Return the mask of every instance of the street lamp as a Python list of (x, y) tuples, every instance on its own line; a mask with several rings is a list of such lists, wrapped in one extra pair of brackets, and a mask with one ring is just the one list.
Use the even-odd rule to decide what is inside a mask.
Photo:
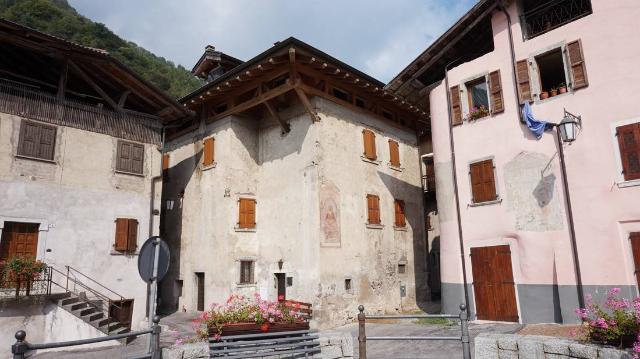
[(578, 255), (575, 232), (574, 223), (566, 170), (563, 146), (563, 142), (570, 143), (576, 140), (577, 128), (581, 128), (581, 117), (574, 115), (565, 110), (563, 118), (561, 122), (553, 125), (556, 129), (556, 133), (559, 157), (565, 197), (567, 209), (567, 216), (570, 234), (571, 245), (576, 279), (578, 301), (580, 308), (584, 308), (584, 296)]

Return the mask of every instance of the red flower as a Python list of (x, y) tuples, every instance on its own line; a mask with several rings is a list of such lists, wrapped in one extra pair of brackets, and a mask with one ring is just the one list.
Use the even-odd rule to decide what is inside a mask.
[(278, 301), (284, 301), (285, 297), (284, 295), (279, 295), (278, 297)]

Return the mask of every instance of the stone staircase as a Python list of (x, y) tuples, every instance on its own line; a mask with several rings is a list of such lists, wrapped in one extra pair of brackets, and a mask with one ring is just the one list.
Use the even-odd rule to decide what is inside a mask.
[(129, 327), (113, 318), (109, 318), (104, 314), (108, 313), (108, 304), (101, 300), (89, 300), (85, 297), (80, 296), (70, 292), (57, 295), (51, 300), (57, 305), (73, 315), (89, 324), (100, 331), (108, 335), (125, 333), (130, 331)]

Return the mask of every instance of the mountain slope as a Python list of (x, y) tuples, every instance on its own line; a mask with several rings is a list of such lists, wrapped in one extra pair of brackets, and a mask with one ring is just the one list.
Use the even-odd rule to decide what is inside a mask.
[(168, 93), (172, 96), (177, 98), (189, 93), (200, 86), (202, 82), (180, 65), (177, 66), (173, 63), (155, 55), (134, 43), (122, 39), (116, 35), (103, 24), (94, 22), (82, 16), (64, 0), (0, 0), (0, 17), (10, 20), (46, 33), (53, 35), (87, 46), (107, 50), (111, 55), (131, 68), (144, 78)]

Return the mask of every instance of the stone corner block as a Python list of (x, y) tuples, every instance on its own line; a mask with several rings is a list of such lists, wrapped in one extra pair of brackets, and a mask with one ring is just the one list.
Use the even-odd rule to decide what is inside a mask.
[(570, 356), (572, 357), (584, 359), (598, 359), (598, 347), (593, 345), (583, 344), (577, 343), (573, 343), (569, 345)]
[(632, 355), (628, 352), (623, 350), (615, 349), (616, 348), (601, 347), (603, 348), (598, 348), (598, 358), (601, 359), (632, 359)]
[(570, 353), (569, 347), (571, 344), (575, 344), (575, 342), (567, 340), (561, 339), (550, 339), (543, 342), (543, 349), (545, 353), (563, 355), (568, 356)]
[(507, 350), (516, 351), (518, 350), (517, 337), (509, 335), (504, 335), (497, 338), (497, 344), (499, 349)]
[(207, 342), (200, 342), (198, 343), (187, 344), (182, 346), (183, 352), (182, 359), (192, 359), (209, 358), (209, 346)]
[(490, 335), (481, 335), (483, 334), (477, 336), (474, 340), (474, 344), (475, 348), (474, 350), (475, 354), (475, 358), (480, 359), (498, 359), (498, 346), (497, 337)]

